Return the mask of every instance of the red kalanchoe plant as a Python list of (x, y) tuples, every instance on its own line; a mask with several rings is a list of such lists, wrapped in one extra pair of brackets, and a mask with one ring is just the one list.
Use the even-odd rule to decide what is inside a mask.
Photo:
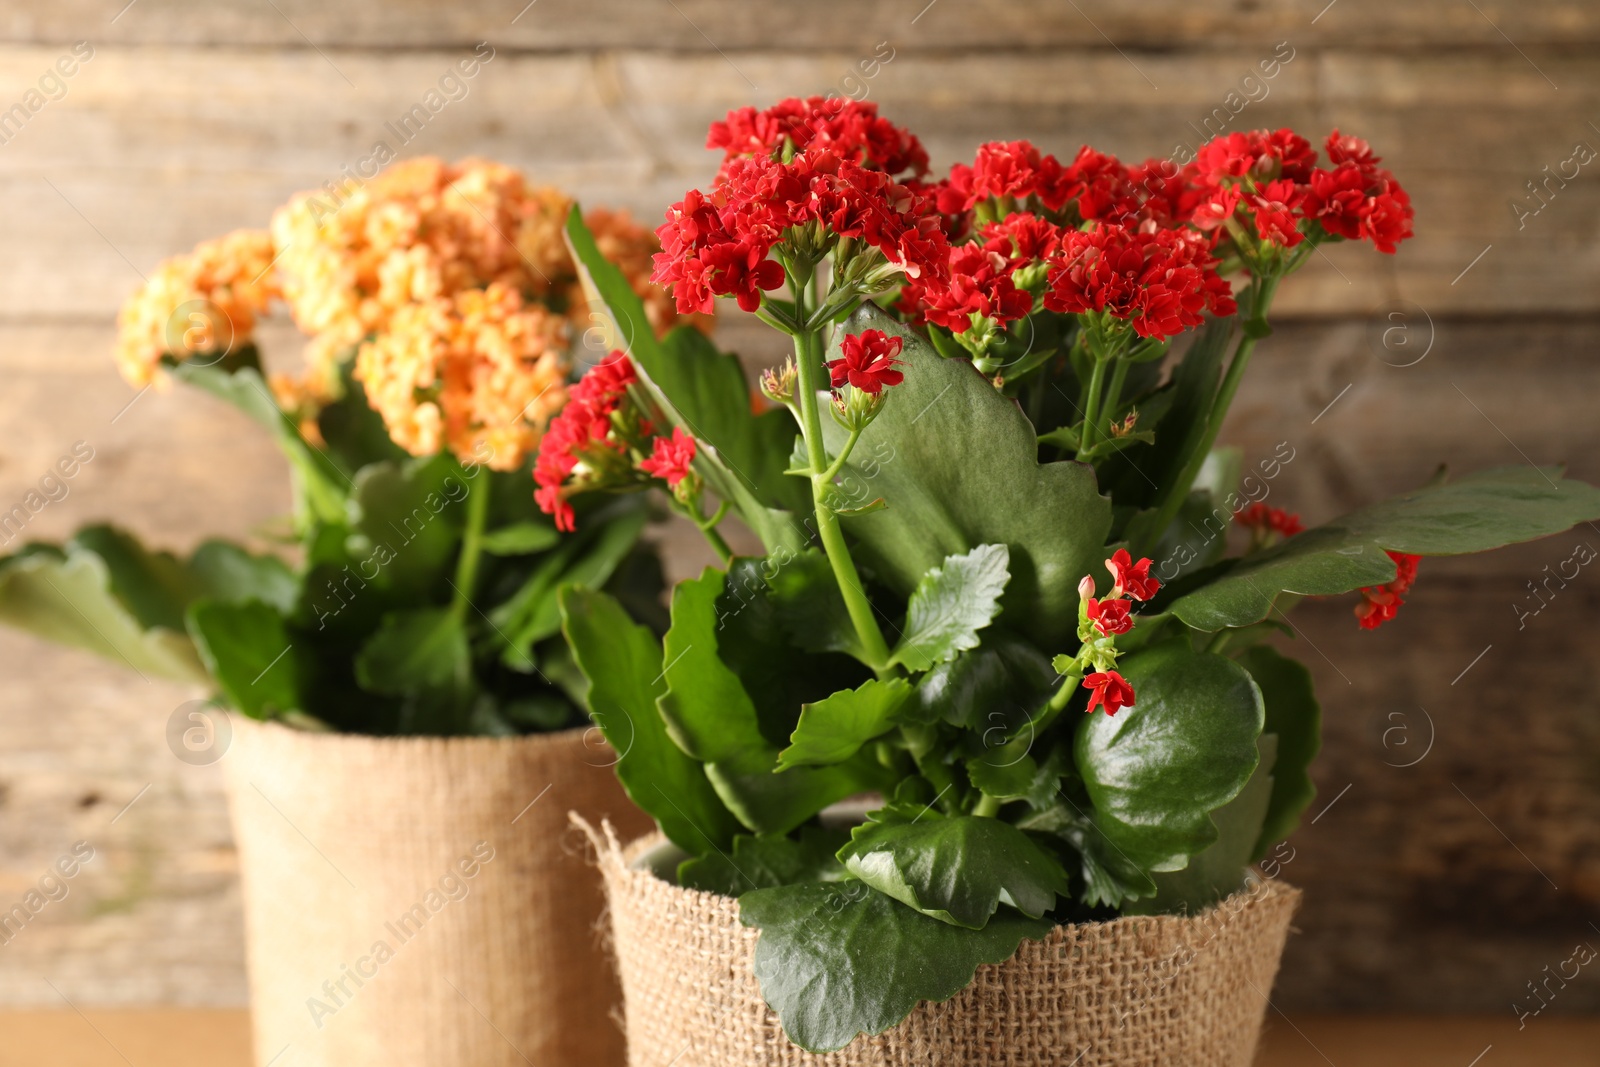
[[(765, 996), (794, 1042), (820, 1053), (885, 1030), (1053, 926), (1133, 912), (1195, 912), (1242, 888), (1247, 864), (1286, 838), (1315, 794), (1307, 774), (1319, 718), (1308, 671), (1271, 648), (1277, 616), (1301, 598), (1363, 592), (1363, 618), (1389, 614), (1415, 573), (1400, 553), (1453, 554), (1554, 532), (1600, 513), (1600, 491), (1524, 467), (1441, 482), (1301, 534), (1298, 518), (1244, 501), (1239, 454), (1214, 445), (1281, 281), (1323, 243), (1352, 235), (1388, 248), (1409, 233), (1409, 205), (1363, 143), (1335, 135), (1322, 168), (1309, 142), (1287, 130), (1221, 137), (1185, 167), (1154, 160), (1134, 167), (1087, 147), (1064, 162), (1025, 142), (991, 142), (941, 180), (925, 184), (917, 140), (864, 107), (794, 100), (731, 114), (709, 139), (724, 154), (716, 180), (669, 211), (656, 276), (688, 310), (728, 294), (793, 340), (793, 358), (760, 378), (773, 409), (753, 415), (743, 372), (702, 340), (653, 342), (636, 299), (574, 223), (568, 235), (630, 346), (637, 377), (602, 433), (612, 442), (636, 403), (672, 437), (631, 455), (630, 479), (684, 467), (675, 431), (694, 435), (693, 471), (763, 542), (762, 558), (731, 558), (676, 587), (666, 637), (629, 625), (615, 600), (578, 588), (562, 594), (564, 625), (593, 700), (619, 711), (601, 722), (619, 752), (618, 775), (674, 844), (650, 863), (679, 885), (738, 897), (741, 922), (759, 929), (753, 964)], [(1255, 534), (1249, 552), (1228, 555), (1232, 515)], [(586, 468), (556, 459), (566, 487)]]
[(900, 361), (896, 358), (902, 350), (903, 340), (897, 336), (892, 337), (879, 330), (867, 330), (858, 335), (846, 335), (841, 341), (839, 358), (829, 361), (826, 365), (830, 373), (832, 387), (837, 389), (847, 383), (854, 388), (873, 395), (879, 394), (884, 387), (898, 385), (903, 381), (904, 374), (895, 368)]

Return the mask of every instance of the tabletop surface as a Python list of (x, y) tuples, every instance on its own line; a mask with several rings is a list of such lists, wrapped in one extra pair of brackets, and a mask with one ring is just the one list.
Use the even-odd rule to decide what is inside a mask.
[[(1600, 1065), (1600, 1019), (1530, 1018), (1520, 1030), (1515, 1019), (1460, 1017), (1274, 1017), (1269, 1022), (1256, 1067), (1555, 1067)], [(0, 1011), (0, 1067), (245, 1067), (249, 1067), (248, 1014), (243, 1011), (160, 1009), (104, 1011)]]

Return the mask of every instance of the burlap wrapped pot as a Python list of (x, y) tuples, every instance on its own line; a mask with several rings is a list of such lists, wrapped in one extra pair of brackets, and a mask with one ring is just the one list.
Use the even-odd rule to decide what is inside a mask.
[(601, 887), (582, 839), (568, 825), (569, 810), (643, 831), (651, 824), (625, 799), (611, 768), (615, 758), (594, 733), (578, 730), (519, 738), (392, 738), (304, 732), (234, 716), (225, 763), (242, 880), (257, 1067), (527, 1067), (610, 1067), (624, 1062), (623, 1036), (612, 1012), (620, 993), (596, 924), (602, 909)]
[(947, 1003), (922, 1003), (904, 1023), (877, 1037), (862, 1037), (840, 1051), (818, 1057), (789, 1044), (774, 1013), (765, 1005), (751, 967), (757, 932), (740, 925), (736, 900), (669, 884), (636, 862), (663, 842), (656, 834), (622, 848), (611, 826), (602, 837), (590, 831), (604, 877), (624, 998), (630, 1067), (1044, 1067), (1250, 1067), (1299, 890), (1262, 880), (1198, 917), (1141, 917), (1057, 928), (1043, 941), (1026, 941), (1004, 965), (980, 967), (973, 984)]

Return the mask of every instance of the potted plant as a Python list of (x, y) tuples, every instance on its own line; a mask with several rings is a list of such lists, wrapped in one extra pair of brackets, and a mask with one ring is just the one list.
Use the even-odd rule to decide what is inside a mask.
[[(1295, 517), (1250, 505), (1237, 453), (1214, 445), (1280, 282), (1325, 242), (1362, 239), (1389, 253), (1412, 231), (1408, 197), (1362, 141), (1333, 133), (1323, 156), (1290, 130), (1219, 137), (1190, 160), (1127, 165), (1087, 148), (1066, 164), (1025, 143), (993, 143), (933, 182), (919, 141), (863, 104), (816, 99), (734, 112), (710, 131), (725, 157), (714, 184), (669, 209), (654, 273), (688, 314), (725, 295), (793, 339), (794, 358), (760, 379), (772, 410), (752, 415), (737, 364), (707, 343), (658, 345), (630, 286), (600, 258), (575, 214), (568, 237), (626, 344), (602, 369), (600, 414), (545, 440), (535, 469), (548, 511), (591, 489), (632, 488), (646, 464), (662, 472), (724, 561), (673, 590), (670, 627), (660, 640), (603, 590), (566, 589), (562, 622), (631, 798), (655, 818), (662, 834), (630, 843), (598, 834), (624, 988), (632, 1061), (692, 1064), (863, 1063), (1249, 1064), (1296, 898), (1269, 858), (1314, 795), (1306, 770), (1318, 747), (1319, 712), (1308, 671), (1267, 642), (1298, 598), (1354, 594), (1362, 626), (1393, 616), (1424, 557), (1479, 551), (1556, 532), (1600, 515), (1600, 490), (1527, 466), (1449, 477), (1302, 532)], [(761, 536), (763, 558), (729, 556), (715, 527), (731, 511)], [(1228, 528), (1249, 525), (1249, 546), (1230, 553)]]
[[(121, 311), (118, 366), (133, 386), (163, 388), (174, 378), (236, 405), (275, 440), (289, 460), (295, 511), (265, 554), (209, 539), (186, 558), (144, 548), (127, 531), (89, 526), (62, 546), (33, 544), (0, 563), (0, 618), (48, 637), (89, 648), (144, 672), (206, 685), (216, 697), (177, 708), (168, 730), (175, 754), (192, 763), (224, 761), (240, 858), (258, 1061), (339, 1064), (521, 1064), (524, 1059), (619, 1062), (622, 1036), (607, 1014), (618, 992), (598, 944), (599, 880), (565, 836), (569, 808), (644, 829), (608, 769), (614, 757), (586, 720), (584, 688), (561, 639), (555, 590), (571, 580), (608, 590), (649, 626), (660, 613), (661, 565), (642, 535), (648, 516), (643, 496), (586, 508), (578, 534), (560, 532), (532, 503), (531, 450), (566, 396), (592, 323), (561, 235), (570, 200), (496, 163), (396, 162), (378, 177), (299, 195), (277, 213), (270, 231), (239, 231), (162, 265)], [(646, 280), (653, 238), (624, 217), (594, 210), (587, 219), (664, 330), (679, 317)], [(267, 375), (253, 338), (257, 318), (282, 301), (310, 340), (302, 373)]]

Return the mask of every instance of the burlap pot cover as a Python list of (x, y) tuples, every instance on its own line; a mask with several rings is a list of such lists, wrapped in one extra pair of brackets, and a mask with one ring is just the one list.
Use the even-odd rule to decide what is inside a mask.
[(570, 810), (645, 832), (651, 823), (630, 805), (614, 778), (614, 756), (594, 732), (579, 730), (521, 738), (390, 738), (302, 732), (233, 715), (234, 740), (226, 755), (231, 811), (241, 868), (257, 1067), (495, 1067), (621, 1065), (624, 1038), (613, 1015), (620, 993), (597, 923), (604, 899), (585, 844), (567, 822)]
[(765, 1005), (751, 967), (757, 932), (741, 926), (735, 900), (675, 886), (629, 864), (663, 841), (655, 834), (623, 849), (608, 826), (604, 840), (592, 834), (604, 874), (624, 995), (630, 1067), (959, 1067), (1250, 1067), (1299, 890), (1262, 880), (1198, 917), (1143, 917), (1056, 928), (1045, 941), (1025, 941), (1010, 962), (979, 968), (974, 984), (944, 1004), (920, 1004), (905, 1023), (878, 1037), (859, 1038), (844, 1050), (816, 1057), (788, 1043), (775, 1014)]

